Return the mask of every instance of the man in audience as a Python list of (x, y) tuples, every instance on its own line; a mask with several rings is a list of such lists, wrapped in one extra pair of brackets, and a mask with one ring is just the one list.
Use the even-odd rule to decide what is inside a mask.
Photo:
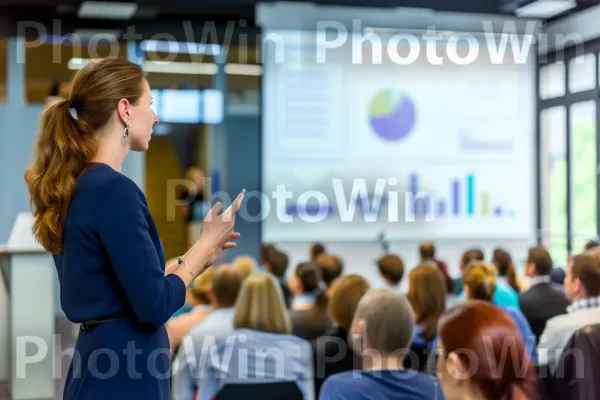
[(547, 365), (551, 373), (555, 372), (563, 350), (574, 332), (588, 325), (600, 323), (600, 251), (591, 250), (574, 257), (568, 264), (565, 279), (565, 293), (572, 303), (567, 309), (567, 314), (560, 315), (548, 320), (538, 346), (539, 365)]
[(519, 296), (519, 300), (521, 309), (528, 321), (536, 338), (537, 343), (549, 319), (561, 314), (565, 313), (567, 308), (570, 303), (563, 291), (559, 289), (551, 281), (550, 272), (551, 274), (553, 264), (549, 252), (542, 246), (537, 246), (529, 249), (526, 263), (525, 272), (530, 279), (530, 288)]
[(285, 303), (287, 308), (291, 308), (293, 298), (293, 294), (286, 281), (285, 277), (289, 262), (289, 258), (285, 253), (280, 251), (273, 246), (271, 246), (264, 251), (263, 258), (263, 267), (277, 279), (281, 288)]
[(447, 293), (453, 293), (453, 283), (452, 279), (449, 274), (447, 264), (443, 261), (436, 258), (436, 251), (435, 247), (433, 243), (429, 241), (426, 241), (421, 244), (419, 248), (420, 258), (421, 259), (420, 264), (423, 265), (430, 263), (432, 263), (436, 265), (442, 274), (447, 288)]
[(400, 292), (400, 284), (403, 277), (404, 271), (404, 264), (402, 259), (398, 256), (394, 254), (386, 254), (378, 259), (376, 263), (380, 273), (383, 278), (386, 282), (387, 286), (396, 291)]
[(321, 272), (321, 276), (328, 289), (331, 288), (332, 283), (339, 277), (343, 274), (343, 264), (342, 260), (338, 257), (332, 254), (324, 253), (317, 257), (316, 263), (320, 268)]
[(326, 253), (325, 252), (325, 246), (320, 243), (316, 243), (311, 246), (310, 253), (310, 261), (315, 262), (319, 255)]
[(211, 355), (203, 354), (217, 338), (225, 336), (233, 332), (233, 321), (235, 310), (234, 306), (244, 278), (238, 268), (233, 265), (224, 265), (217, 268), (214, 272), (211, 289), (209, 295), (214, 311), (199, 324), (193, 327), (183, 341), (175, 357), (172, 370), (173, 378), (172, 388), (175, 400), (193, 400), (196, 390), (195, 383), (196, 375), (199, 370), (199, 363)]
[(413, 338), (414, 318), (412, 308), (406, 297), (387, 289), (382, 289), (367, 293), (360, 301), (352, 323), (353, 346), (358, 354), (362, 354), (362, 371), (349, 371), (331, 376), (323, 384), (320, 395), (320, 399), (360, 400), (364, 399), (377, 400), (398, 399), (427, 400), (444, 398), (438, 380), (433, 376), (412, 370), (404, 370), (403, 361)]

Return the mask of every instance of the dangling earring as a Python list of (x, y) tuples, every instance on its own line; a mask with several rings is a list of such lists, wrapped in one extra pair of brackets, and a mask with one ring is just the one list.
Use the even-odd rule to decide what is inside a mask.
[(129, 125), (127, 124), (125, 124), (123, 135), (125, 142), (129, 142), (129, 136), (128, 131)]

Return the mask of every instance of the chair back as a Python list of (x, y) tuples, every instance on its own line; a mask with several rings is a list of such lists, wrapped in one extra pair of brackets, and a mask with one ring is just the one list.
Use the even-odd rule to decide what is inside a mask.
[(295, 382), (287, 381), (283, 382), (259, 383), (225, 384), (214, 398), (214, 400), (252, 400), (273, 399), (296, 400), (303, 400), (303, 395)]

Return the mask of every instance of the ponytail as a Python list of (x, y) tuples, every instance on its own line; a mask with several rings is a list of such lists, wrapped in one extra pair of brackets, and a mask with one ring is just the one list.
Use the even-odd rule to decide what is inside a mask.
[(55, 254), (62, 252), (63, 246), (63, 229), (69, 205), (76, 187), (77, 181), (83, 173), (96, 152), (97, 144), (88, 125), (83, 119), (76, 120), (72, 115), (70, 109), (72, 103), (68, 100), (60, 100), (49, 106), (44, 112), (42, 117), (39, 137), (36, 146), (35, 161), (26, 169), (24, 176), (31, 198), (30, 202), (35, 220), (33, 226), (33, 234), (46, 251)]
[(506, 271), (507, 281), (512, 288), (518, 293), (520, 293), (520, 288), (517, 281), (516, 270), (513, 264), (511, 263), (510, 263)]

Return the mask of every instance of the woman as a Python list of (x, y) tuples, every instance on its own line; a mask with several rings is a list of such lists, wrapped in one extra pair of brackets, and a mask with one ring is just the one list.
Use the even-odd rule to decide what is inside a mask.
[(290, 287), (295, 296), (292, 305), (291, 317), (293, 333), (302, 338), (308, 340), (314, 339), (324, 334), (327, 330), (331, 328), (331, 323), (327, 313), (327, 302), (326, 287), (320, 277), (319, 269), (317, 265), (313, 263), (300, 263), (296, 269), (293, 277), (290, 283)]
[[(497, 286), (495, 268), (488, 264), (482, 262), (473, 264), (466, 270), (463, 277), (464, 291), (467, 300), (481, 300), (493, 303), (494, 296)], [(522, 340), (525, 342), (528, 354), (533, 363), (537, 365), (537, 354), (535, 344), (535, 337), (527, 320), (521, 311), (515, 307), (496, 304), (498, 308), (504, 311), (514, 321), (521, 333)]]
[(369, 282), (360, 275), (351, 274), (342, 276), (333, 283), (328, 304), (328, 310), (334, 325), (325, 335), (319, 337), (311, 342), (313, 353), (313, 362), (315, 374), (315, 390), (317, 397), (326, 378), (337, 373), (361, 368), (361, 362), (360, 355), (354, 353), (349, 338), (349, 333), (358, 303), (369, 289)]
[(440, 319), (437, 374), (440, 380), (446, 400), (534, 400), (538, 398), (537, 382), (534, 367), (528, 356), (517, 326), (506, 313), (489, 303), (480, 301), (470, 301), (448, 310)]
[(254, 274), (245, 279), (235, 305), (234, 331), (230, 336), (216, 338), (214, 345), (206, 350), (205, 364), (201, 366), (202, 370), (197, 373), (198, 393), (197, 400), (211, 400), (224, 385), (231, 384), (246, 384), (270, 382), (295, 382), (306, 400), (314, 400), (313, 373), (310, 343), (292, 335), (290, 321), (279, 286), (270, 274)]
[(43, 114), (34, 163), (26, 170), (25, 177), (31, 197), (34, 217), (33, 233), (46, 250), (53, 254), (60, 283), (62, 309), (70, 320), (82, 325), (75, 348), (75, 354), (66, 379), (64, 399), (140, 398), (158, 400), (169, 400), (169, 343), (165, 323), (184, 303), (187, 287), (224, 249), (234, 245), (230, 240), (240, 237), (234, 230), (234, 216), (242, 201), (241, 194), (229, 209), (220, 215), (221, 204), (217, 204), (207, 216), (201, 239), (175, 263), (165, 266), (163, 248), (143, 193), (134, 182), (119, 172), (129, 151), (146, 151), (157, 119), (151, 108), (151, 92), (143, 70), (137, 65), (115, 57), (89, 63), (74, 76), (70, 98), (49, 105)]
[(516, 295), (527, 290), (527, 285), (525, 280), (522, 275), (518, 275), (511, 256), (507, 251), (501, 249), (494, 249), (492, 263), (494, 264), (498, 272), (498, 283), (502, 284), (505, 287), (512, 289)]
[(404, 363), (405, 367), (421, 371), (426, 371), (427, 359), (431, 349), (437, 336), (438, 320), (445, 309), (446, 303), (446, 293), (447, 287), (442, 273), (435, 264), (419, 266), (412, 270), (409, 276), (409, 289), (407, 297), (413, 309), (415, 316), (414, 337), (411, 346), (411, 354), (404, 359)]

